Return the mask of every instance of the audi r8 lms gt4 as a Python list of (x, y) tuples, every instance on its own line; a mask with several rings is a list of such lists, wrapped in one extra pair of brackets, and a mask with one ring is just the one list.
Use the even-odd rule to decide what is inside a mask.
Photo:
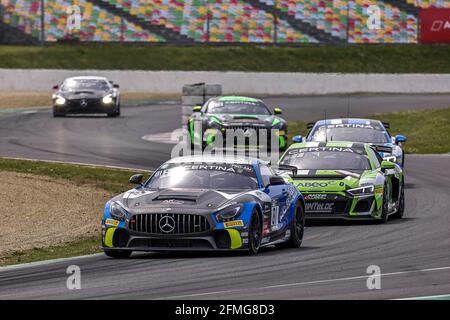
[(307, 218), (335, 218), (354, 219), (371, 218), (387, 222), (389, 216), (394, 215), (399, 218), (403, 216), (405, 204), (403, 171), (400, 166), (392, 162), (384, 161), (371, 145), (351, 142), (311, 142), (292, 144), (280, 159), (280, 169), (293, 171), (289, 177), (302, 193), (306, 203), (305, 210)]
[[(192, 145), (200, 143), (203, 148), (214, 143), (217, 136), (221, 136), (224, 143), (227, 139), (227, 133), (230, 134), (229, 141), (232, 141), (233, 148), (239, 148), (244, 147), (260, 149), (265, 148), (271, 149), (272, 145), (272, 137), (278, 140), (274, 145), (277, 145), (280, 150), (284, 151), (287, 146), (287, 124), (285, 120), (279, 116), (283, 111), (279, 108), (275, 108), (273, 113), (261, 100), (247, 97), (233, 96), (224, 96), (210, 99), (202, 106), (197, 106), (193, 108), (194, 113), (189, 120), (188, 125)], [(241, 134), (243, 139), (241, 141), (233, 136), (234, 132), (237, 135)]]
[(303, 238), (305, 217), (304, 212), (304, 201), (296, 187), (286, 181), (262, 161), (245, 158), (206, 158), (199, 156), (175, 158), (161, 165), (145, 183), (141, 174), (131, 177), (130, 182), (138, 184), (138, 187), (115, 197), (106, 203), (102, 225), (103, 249), (106, 255), (113, 257), (127, 257), (134, 251), (207, 250), (244, 250), (255, 255), (260, 247), (274, 244), (280, 247), (300, 247)]
[(52, 97), (53, 105), (53, 113), (54, 117), (64, 116), (67, 114), (85, 114), (104, 113), (111, 117), (115, 117), (120, 116), (120, 97), (119, 86), (115, 84), (103, 77), (74, 77), (66, 79), (61, 85), (56, 85), (52, 88), (55, 90)]
[[(369, 143), (377, 147), (377, 150), (385, 160), (397, 163), (400, 167), (404, 168), (405, 156), (401, 144), (407, 141), (406, 137), (402, 135), (397, 135), (393, 137), (388, 133), (389, 124), (378, 120), (362, 119), (355, 119), (351, 118), (347, 119), (337, 119), (323, 120), (308, 124), (308, 128), (311, 129), (306, 137), (306, 141), (352, 141), (356, 142)], [(303, 138), (300, 136), (295, 136), (293, 139), (294, 142), (302, 142)]]

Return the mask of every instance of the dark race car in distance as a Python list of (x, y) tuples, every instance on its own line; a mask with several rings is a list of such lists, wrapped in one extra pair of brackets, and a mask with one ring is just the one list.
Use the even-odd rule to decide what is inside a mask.
[[(214, 143), (216, 135), (222, 135), (224, 144), (227, 144), (226, 139), (228, 132), (242, 133), (244, 138), (242, 144), (238, 142), (231, 142), (234, 148), (239, 148), (270, 149), (272, 144), (272, 132), (278, 141), (279, 150), (284, 151), (287, 146), (287, 122), (279, 116), (283, 111), (279, 108), (274, 108), (273, 112), (266, 106), (262, 100), (248, 97), (236, 96), (222, 96), (210, 99), (202, 106), (196, 106), (193, 110), (194, 112), (188, 122), (188, 129), (192, 145), (200, 143), (203, 148)], [(197, 123), (201, 123), (201, 131), (196, 128)], [(261, 133), (267, 134), (263, 137)]]
[(56, 85), (52, 88), (55, 90), (52, 97), (53, 105), (53, 113), (54, 117), (64, 116), (67, 114), (91, 114), (102, 113), (106, 114), (110, 117), (115, 117), (120, 116), (120, 97), (119, 86), (113, 83), (106, 78), (102, 77), (84, 76), (86, 77), (74, 77), (68, 78), (60, 85)]
[(148, 181), (142, 182), (142, 175), (134, 175), (129, 182), (138, 183), (138, 187), (115, 197), (106, 203), (102, 225), (103, 250), (108, 257), (127, 257), (134, 251), (162, 251), (181, 250), (194, 251), (229, 250), (246, 251), (255, 255), (261, 246), (276, 245), (280, 247), (300, 247), (303, 237), (305, 216), (303, 199), (296, 187), (275, 174), (270, 167), (260, 160), (236, 157), (231, 158), (223, 157), (207, 158), (199, 156), (175, 158), (166, 162), (155, 171)]

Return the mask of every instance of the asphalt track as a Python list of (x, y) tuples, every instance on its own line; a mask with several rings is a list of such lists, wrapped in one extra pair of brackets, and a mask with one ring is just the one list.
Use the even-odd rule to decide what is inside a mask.
[[(307, 227), (302, 248), (298, 250), (264, 249), (257, 257), (238, 254), (164, 254), (160, 253), (138, 254), (127, 260), (115, 260), (99, 255), (56, 262), (0, 270), (0, 299), (131, 299), (383, 299), (443, 295), (450, 295), (450, 156), (421, 156), (409, 155), (407, 159), (406, 181), (407, 185), (405, 219), (391, 220), (388, 224), (360, 223), (316, 223)], [(170, 131), (179, 127), (179, 108), (171, 105), (123, 109), (123, 118), (115, 119), (83, 117), (60, 119), (52, 119), (47, 111), (0, 118), (0, 155), (152, 168), (168, 157), (171, 145), (147, 142), (139, 138), (143, 135)], [(362, 96), (351, 98), (352, 104), (360, 103), (351, 114), (356, 116), (381, 112), (415, 108), (448, 106), (449, 96)], [(324, 107), (331, 116), (347, 115), (347, 97), (307, 97), (295, 99), (291, 98), (267, 99), (272, 106), (283, 105), (287, 119), (313, 120), (320, 117)], [(81, 269), (81, 290), (68, 290), (66, 268), (70, 265), (78, 265)], [(366, 285), (369, 265), (379, 265), (381, 274), (381, 290), (369, 290)]]

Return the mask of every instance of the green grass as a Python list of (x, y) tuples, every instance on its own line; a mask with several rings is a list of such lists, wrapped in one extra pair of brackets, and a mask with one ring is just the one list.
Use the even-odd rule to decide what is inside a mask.
[(138, 170), (136, 172), (127, 170), (85, 166), (69, 164), (61, 164), (42, 161), (13, 160), (0, 158), (0, 171), (7, 171), (27, 173), (38, 175), (48, 176), (54, 178), (59, 178), (69, 180), (79, 185), (88, 184), (112, 193), (119, 193), (132, 188), (128, 183), (129, 177), (134, 173), (146, 173)]
[[(67, 164), (62, 164), (39, 161), (17, 160), (0, 158), (0, 171), (19, 172), (68, 180), (77, 185), (91, 185), (109, 192), (115, 194), (123, 192), (133, 187), (127, 182), (133, 172), (128, 170), (104, 168)], [(57, 246), (53, 246), (48, 248), (39, 248), (21, 251), (17, 251), (0, 258), (0, 265), (6, 265), (67, 257), (90, 254), (100, 251), (100, 237), (95, 238), (90, 237), (73, 242)], [(134, 173), (147, 173), (138, 170)]]
[(101, 241), (100, 237), (96, 238), (90, 238), (58, 246), (54, 246), (47, 248), (39, 248), (14, 252), (7, 256), (0, 258), (0, 266), (13, 265), (13, 264), (26, 263), (46, 260), (70, 257), (91, 254), (100, 252)]
[(43, 68), (66, 69), (120, 69), (143, 70), (214, 70), (304, 72), (313, 72), (414, 73), (450, 73), (450, 46), (402, 45), (378, 46), (374, 45), (354, 46), (312, 46), (294, 47), (248, 46), (237, 47), (187, 46), (164, 46), (105, 44), (86, 44), (84, 45), (54, 45), (46, 47), (20, 46), (0, 46), (0, 68)]
[[(450, 108), (445, 109), (422, 110), (381, 114), (375, 114), (366, 118), (370, 118), (382, 120), (390, 123), (390, 131), (392, 135), (401, 134), (405, 135), (409, 140), (403, 144), (406, 153), (429, 154), (450, 153)], [(299, 121), (289, 122), (289, 142), (293, 136), (298, 134), (305, 136), (307, 132), (305, 122)]]

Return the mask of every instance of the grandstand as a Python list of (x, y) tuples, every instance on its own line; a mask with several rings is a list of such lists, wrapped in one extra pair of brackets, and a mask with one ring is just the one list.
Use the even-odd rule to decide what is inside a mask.
[[(450, 8), (450, 1), (446, 0), (258, 0), (65, 0), (44, 0), (44, 26), (41, 25), (41, 0), (0, 0), (0, 41), (5, 42), (35, 42), (40, 39), (43, 26), (45, 41), (50, 42), (72, 39), (88, 42), (111, 42), (190, 43), (201, 42), (224, 43), (347, 43), (417, 43), (419, 30), (418, 13), (419, 8), (437, 7), (442, 8)], [(81, 20), (80, 29), (71, 30), (67, 28), (67, 8), (74, 5), (80, 8)], [(381, 29), (369, 29), (367, 22), (369, 14), (367, 10), (372, 5), (379, 6), (381, 15)]]

